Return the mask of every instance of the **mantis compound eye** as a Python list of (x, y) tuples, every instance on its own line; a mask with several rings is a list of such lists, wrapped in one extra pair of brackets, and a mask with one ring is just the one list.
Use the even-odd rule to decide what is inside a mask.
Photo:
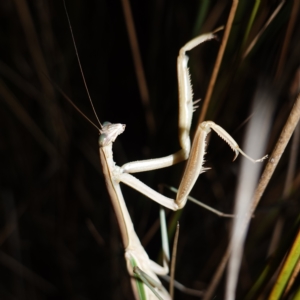
[[(98, 139), (98, 143), (100, 147), (106, 146), (105, 145), (105, 143), (107, 139), (107, 134), (103, 133), (104, 134), (100, 134)], [(103, 126), (105, 126), (104, 123)]]
[(106, 120), (103, 124), (103, 127), (107, 127), (105, 126), (111, 125), (111, 123), (107, 121)]

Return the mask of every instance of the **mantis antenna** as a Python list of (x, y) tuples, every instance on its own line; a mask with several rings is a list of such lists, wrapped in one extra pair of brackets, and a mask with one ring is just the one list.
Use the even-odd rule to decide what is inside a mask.
[(70, 30), (73, 42), (74, 47), (75, 49), (76, 55), (78, 62), (82, 78), (83, 78), (84, 85), (87, 92), (88, 97), (93, 110), (95, 116), (99, 124), (101, 129), (103, 128), (102, 124), (99, 119), (97, 114), (91, 97), (89, 91), (84, 74), (79, 56), (75, 40), (71, 24), (68, 12), (66, 6), (65, 0), (63, 0), (64, 6)]

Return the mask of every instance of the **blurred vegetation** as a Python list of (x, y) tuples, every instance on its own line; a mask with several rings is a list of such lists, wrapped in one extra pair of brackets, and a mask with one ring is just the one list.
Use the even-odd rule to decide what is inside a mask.
[[(43, 74), (48, 74), (90, 119), (95, 120), (82, 81), (62, 1), (45, 1), (8, 0), (0, 2), (0, 127), (1, 167), (0, 196), (0, 299), (132, 299), (131, 289), (123, 257), (124, 253), (116, 221), (105, 186), (98, 157), (97, 132), (62, 96)], [(118, 165), (131, 161), (164, 156), (178, 150), (176, 57), (181, 46), (193, 37), (226, 24), (232, 1), (130, 1), (149, 93), (150, 107), (154, 120), (152, 125), (145, 121), (146, 111), (142, 103), (133, 62), (121, 1), (72, 1), (67, 2), (76, 42), (91, 95), (101, 121), (122, 122), (127, 128), (114, 145), (114, 158)], [(287, 0), (273, 18), (272, 15), (281, 2), (276, 0), (249, 1), (240, 0), (220, 71), (205, 119), (214, 121), (226, 129), (241, 144), (243, 140), (245, 125), (254, 95), (259, 91), (271, 99), (275, 112), (266, 153), (271, 152), (299, 91), (300, 31), (298, 0)], [(266, 299), (273, 285), (278, 267), (292, 244), (299, 227), (299, 213), (300, 179), (298, 155), (291, 156), (291, 145), (289, 145), (266, 191), (251, 223), (238, 283), (237, 299)], [(188, 202), (181, 215), (176, 279), (188, 287), (203, 290), (208, 286), (227, 246), (231, 220), (218, 217)], [(213, 133), (206, 156), (206, 165), (212, 169), (201, 175), (191, 194), (208, 205), (228, 213), (232, 211), (239, 161), (232, 163), (233, 152)], [(123, 187), (124, 195), (137, 232), (152, 259), (158, 258), (161, 245), (159, 231), (148, 241), (143, 239), (158, 218), (158, 205), (129, 188)], [(190, 52), (190, 63), (195, 99), (204, 98), (219, 47), (221, 41), (210, 41)], [(160, 183), (178, 186), (184, 163), (170, 168), (136, 175), (155, 190)], [(271, 17), (271, 21), (244, 59), (245, 51)], [(291, 299), (300, 284), (299, 276), (284, 299)], [(222, 299), (224, 294), (224, 280), (215, 292), (216, 299)], [(176, 291), (176, 300), (191, 298)], [(294, 168), (286, 181), (289, 162)], [(195, 122), (201, 111), (201, 106), (195, 113)], [(298, 140), (292, 144), (298, 150)], [(169, 221), (175, 216), (170, 212)], [(222, 39), (222, 31), (217, 35)]]

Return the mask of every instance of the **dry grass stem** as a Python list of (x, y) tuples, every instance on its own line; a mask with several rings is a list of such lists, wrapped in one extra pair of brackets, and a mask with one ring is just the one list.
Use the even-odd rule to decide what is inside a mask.
[(129, 0), (122, 0), (122, 3), (125, 20), (126, 25), (133, 58), (134, 62), (135, 70), (139, 88), (141, 99), (144, 107), (146, 120), (148, 127), (149, 133), (153, 135), (156, 131), (154, 118), (153, 113), (151, 109), (149, 98), (149, 93), (146, 79), (143, 65), (140, 53), (135, 27), (132, 14)]
[(263, 194), (271, 178), (288, 143), (299, 121), (300, 115), (300, 95), (299, 93), (294, 105), (287, 121), (283, 129), (272, 153), (269, 159), (265, 169), (262, 175), (259, 183), (254, 195), (254, 197), (250, 215), (254, 212)]
[(270, 24), (272, 22), (283, 6), (285, 2), (285, 0), (283, 0), (274, 11), (270, 17), (264, 25), (263, 27), (256, 36), (246, 50), (243, 55), (243, 58), (244, 60), (253, 48), (257, 42), (258, 40), (262, 35)]
[(170, 284), (169, 291), (171, 299), (174, 299), (174, 290), (175, 272), (176, 262), (177, 250), (179, 234), (179, 230), (180, 228), (179, 223), (177, 223), (173, 246), (172, 251), (172, 255), (170, 271)]
[(229, 14), (222, 41), (216, 60), (211, 78), (208, 87), (205, 98), (203, 104), (200, 116), (198, 120), (198, 125), (203, 122), (207, 111), (208, 107), (212, 94), (216, 81), (225, 50), (229, 36), (232, 26), (236, 11), (238, 4), (238, 0), (233, 0), (231, 9)]

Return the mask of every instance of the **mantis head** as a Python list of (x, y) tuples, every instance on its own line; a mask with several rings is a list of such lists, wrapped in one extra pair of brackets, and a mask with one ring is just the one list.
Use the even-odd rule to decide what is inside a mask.
[(126, 125), (118, 123), (119, 124), (113, 124), (109, 122), (104, 122), (101, 130), (100, 131), (100, 135), (98, 140), (99, 144), (100, 147), (104, 147), (114, 142), (118, 135), (120, 135), (125, 129), (125, 127)]

